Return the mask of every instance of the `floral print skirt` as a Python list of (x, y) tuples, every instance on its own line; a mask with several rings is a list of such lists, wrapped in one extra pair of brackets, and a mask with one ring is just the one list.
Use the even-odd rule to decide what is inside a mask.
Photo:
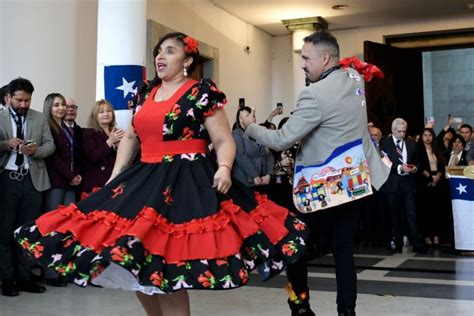
[(15, 232), (15, 238), (28, 255), (43, 266), (81, 286), (86, 286), (91, 283), (105, 287), (139, 291), (147, 294), (168, 293), (182, 289), (211, 289), (215, 290), (236, 288), (246, 284), (251, 270), (256, 269), (264, 280), (281, 272), (287, 264), (293, 262), (303, 255), (308, 231), (304, 223), (286, 209), (268, 200), (266, 196), (257, 194), (235, 180), (227, 196), (218, 194), (213, 186), (214, 167), (208, 158), (199, 156), (192, 159), (176, 159), (156, 164), (138, 163), (120, 175), (100, 190), (79, 203), (61, 207), (43, 215), (34, 222), (18, 228)]

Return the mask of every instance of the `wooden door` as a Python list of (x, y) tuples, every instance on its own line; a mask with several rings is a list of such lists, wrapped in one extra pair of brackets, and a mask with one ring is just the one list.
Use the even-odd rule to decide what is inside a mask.
[(375, 79), (366, 84), (366, 90), (368, 119), (373, 122), (375, 126), (381, 128), (383, 135), (388, 135), (391, 131), (391, 123), (395, 118), (400, 117), (406, 120), (408, 124), (408, 135), (420, 134), (424, 126), (423, 80), (422, 57), (421, 52), (413, 49), (403, 49), (368, 41), (364, 41), (364, 60), (379, 67), (385, 75), (385, 79)]

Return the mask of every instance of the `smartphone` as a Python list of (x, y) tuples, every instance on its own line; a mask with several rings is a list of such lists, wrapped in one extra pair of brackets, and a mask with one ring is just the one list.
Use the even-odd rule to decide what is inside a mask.
[(462, 118), (460, 117), (453, 117), (452, 119), (452, 123), (459, 123), (463, 122)]
[(278, 108), (283, 108), (283, 103), (282, 102), (278, 102), (277, 104), (277, 108), (280, 107)]
[(239, 108), (245, 107), (245, 98), (239, 98)]
[(37, 144), (36, 143), (34, 140), (28, 140), (24, 142), (24, 145), (28, 147), (30, 147)]
[(435, 123), (435, 118), (432, 116), (428, 116), (426, 119), (426, 124), (429, 125), (434, 125)]

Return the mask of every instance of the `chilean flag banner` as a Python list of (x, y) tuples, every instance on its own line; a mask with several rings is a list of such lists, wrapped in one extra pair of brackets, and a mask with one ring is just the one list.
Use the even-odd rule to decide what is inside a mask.
[(138, 86), (145, 80), (145, 67), (140, 65), (113, 65), (113, 66), (104, 66), (104, 73), (105, 99), (111, 103), (115, 110), (125, 110), (129, 109), (128, 102), (136, 95)]
[(451, 191), (451, 195), (453, 211), (454, 230), (455, 240), (455, 248), (459, 250), (474, 250), (474, 179), (470, 179), (466, 177), (458, 176), (450, 176), (449, 180)]

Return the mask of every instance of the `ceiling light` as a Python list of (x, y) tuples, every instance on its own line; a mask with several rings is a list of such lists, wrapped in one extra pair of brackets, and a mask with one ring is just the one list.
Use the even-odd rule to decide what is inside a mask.
[(344, 10), (349, 8), (349, 5), (341, 4), (336, 5), (332, 6), (332, 9), (335, 10)]
[(474, 3), (470, 3), (468, 4), (467, 5), (468, 9), (469, 9), (473, 10), (474, 8)]

